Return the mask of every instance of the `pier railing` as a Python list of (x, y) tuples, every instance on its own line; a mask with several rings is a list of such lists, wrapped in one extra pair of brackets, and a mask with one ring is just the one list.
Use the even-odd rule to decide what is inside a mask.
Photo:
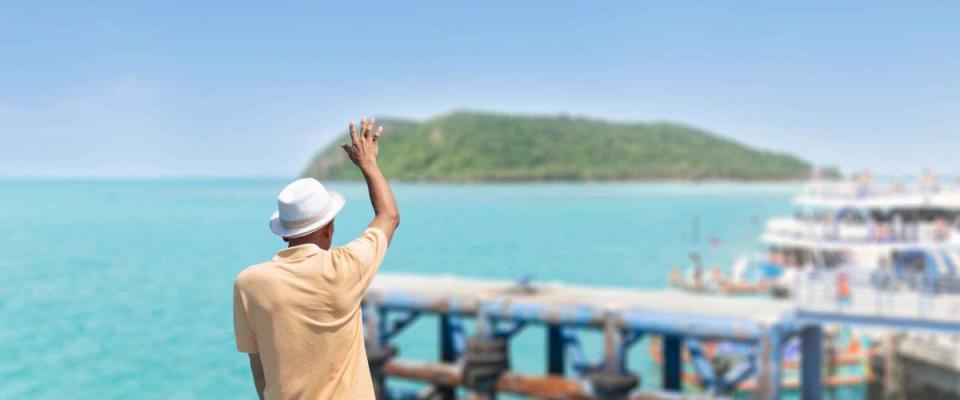
[[(756, 398), (779, 398), (783, 380), (782, 349), (789, 338), (800, 336), (803, 355), (801, 389), (803, 397), (816, 399), (820, 392), (822, 335), (818, 325), (800, 323), (792, 319), (790, 302), (697, 295), (673, 290), (633, 290), (552, 284), (544, 285), (447, 277), (380, 275), (363, 301), (368, 355), (379, 398), (453, 399), (464, 388), (475, 399), (493, 399), (499, 392), (546, 399), (633, 399), (672, 398), (680, 394), (684, 383), (684, 352), (688, 355), (701, 387), (709, 395), (730, 394), (749, 379), (754, 381)], [(439, 360), (406, 360), (398, 356), (393, 341), (414, 321), (426, 314), (437, 315)], [(517, 333), (534, 324), (545, 327), (546, 375), (526, 374), (511, 370), (509, 345)], [(626, 354), (642, 337), (657, 336), (662, 344), (659, 351), (663, 370), (661, 382), (646, 382), (642, 391), (637, 389), (640, 377), (629, 369)], [(728, 368), (717, 369), (701, 349), (701, 342), (714, 340), (740, 343), (752, 351)], [(590, 356), (578, 337), (585, 329), (603, 332), (602, 352)], [(418, 392), (403, 391), (389, 386), (389, 377), (420, 381), (426, 387)]]

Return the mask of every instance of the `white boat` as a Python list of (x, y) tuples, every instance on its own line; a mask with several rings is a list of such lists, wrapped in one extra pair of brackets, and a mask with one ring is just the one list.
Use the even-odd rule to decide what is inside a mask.
[[(855, 304), (861, 311), (870, 307), (878, 313), (915, 312), (918, 318), (937, 312), (944, 312), (944, 304), (935, 304), (935, 295), (944, 292), (960, 292), (960, 184), (942, 186), (928, 176), (912, 186), (895, 181), (877, 185), (870, 179), (862, 176), (852, 181), (812, 181), (794, 198), (795, 214), (769, 219), (761, 236), (762, 251), (736, 261), (728, 277), (718, 270), (705, 273), (698, 255), (691, 255), (696, 271), (683, 280), (674, 272), (671, 284), (684, 289), (737, 294), (768, 294), (792, 297), (797, 304), (806, 307), (824, 307), (834, 310), (847, 310)], [(887, 331), (831, 326), (830, 350), (833, 355), (826, 382), (836, 382), (836, 386), (859, 386), (868, 380), (869, 360), (880, 350), (876, 344), (887, 340)], [(799, 355), (784, 352), (785, 366), (797, 362)], [(719, 352), (717, 357), (744, 357), (735, 351), (730, 354)], [(953, 376), (952, 369), (937, 376)], [(954, 345), (950, 351), (960, 352)]]
[(937, 290), (958, 290), (953, 283), (960, 274), (960, 185), (941, 185), (928, 176), (916, 184), (908, 185), (895, 181), (878, 185), (863, 177), (853, 181), (815, 181), (806, 185), (803, 190), (794, 200), (797, 210), (793, 216), (769, 219), (761, 239), (768, 251), (768, 262), (788, 270), (808, 272), (812, 270), (844, 271), (852, 276), (883, 273), (899, 281), (913, 282), (919, 279)]
[(867, 174), (861, 174), (852, 180), (842, 181), (817, 179), (805, 185), (794, 201), (796, 208), (793, 215), (769, 219), (761, 236), (764, 251), (737, 261), (728, 278), (718, 271), (705, 273), (699, 265), (683, 280), (672, 278), (673, 285), (695, 290), (719, 290), (734, 293), (772, 292), (787, 295), (799, 277), (819, 272), (840, 272), (867, 280), (873, 275), (884, 274), (888, 280), (902, 282), (920, 282), (937, 290), (960, 291), (960, 199), (960, 182), (942, 186), (927, 172), (917, 183), (905, 184), (897, 180), (878, 184)]

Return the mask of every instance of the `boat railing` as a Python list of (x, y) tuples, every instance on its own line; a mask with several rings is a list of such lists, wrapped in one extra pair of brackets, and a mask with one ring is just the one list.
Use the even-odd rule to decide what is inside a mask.
[(931, 182), (925, 183), (921, 182), (911, 183), (871, 183), (847, 181), (817, 181), (806, 184), (803, 189), (801, 195), (809, 197), (832, 199), (859, 199), (938, 195), (941, 194), (960, 193), (960, 184), (955, 182), (947, 183)]
[(960, 320), (960, 279), (956, 276), (936, 276), (920, 273), (898, 275), (893, 272), (880, 269), (868, 270), (864, 267), (864, 271), (852, 270), (829, 271), (815, 270), (797, 274), (793, 280), (792, 295), (798, 310), (880, 317), (894, 317), (907, 319)]
[(926, 243), (948, 242), (960, 239), (960, 233), (955, 226), (930, 222), (889, 223), (883, 222), (868, 222), (862, 223), (808, 220), (789, 217), (775, 218), (768, 222), (765, 234), (769, 239), (782, 239), (858, 243), (874, 243), (878, 244), (919, 242)]

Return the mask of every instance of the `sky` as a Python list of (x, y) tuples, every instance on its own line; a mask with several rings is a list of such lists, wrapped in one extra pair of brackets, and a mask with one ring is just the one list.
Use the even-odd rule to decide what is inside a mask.
[(696, 126), (753, 146), (792, 153), (819, 165), (835, 165), (848, 172), (868, 168), (878, 173), (911, 174), (925, 167), (951, 175), (960, 170), (960, 2), (800, 1), (671, 2), (667, 1), (592, 2), (558, 1), (344, 2), (340, 4), (215, 1), (110, 2), (0, 1), (0, 177), (116, 177), (215, 176), (286, 177), (297, 176), (315, 151), (335, 139), (351, 119), (374, 115), (427, 119), (461, 109), (528, 114), (571, 114), (621, 121), (669, 120)]

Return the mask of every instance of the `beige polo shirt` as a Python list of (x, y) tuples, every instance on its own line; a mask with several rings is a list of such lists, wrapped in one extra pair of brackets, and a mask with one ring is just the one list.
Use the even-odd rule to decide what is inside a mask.
[(271, 261), (249, 267), (240, 273), (235, 282), (234, 297), (234, 322), (237, 347), (240, 352), (258, 353), (263, 364), (266, 383), (265, 399), (374, 399), (373, 389), (365, 352), (360, 307), (361, 299), (380, 266), (389, 243), (383, 232), (376, 228), (368, 228), (356, 239), (345, 246), (328, 251), (311, 244), (292, 247), (280, 251)]

